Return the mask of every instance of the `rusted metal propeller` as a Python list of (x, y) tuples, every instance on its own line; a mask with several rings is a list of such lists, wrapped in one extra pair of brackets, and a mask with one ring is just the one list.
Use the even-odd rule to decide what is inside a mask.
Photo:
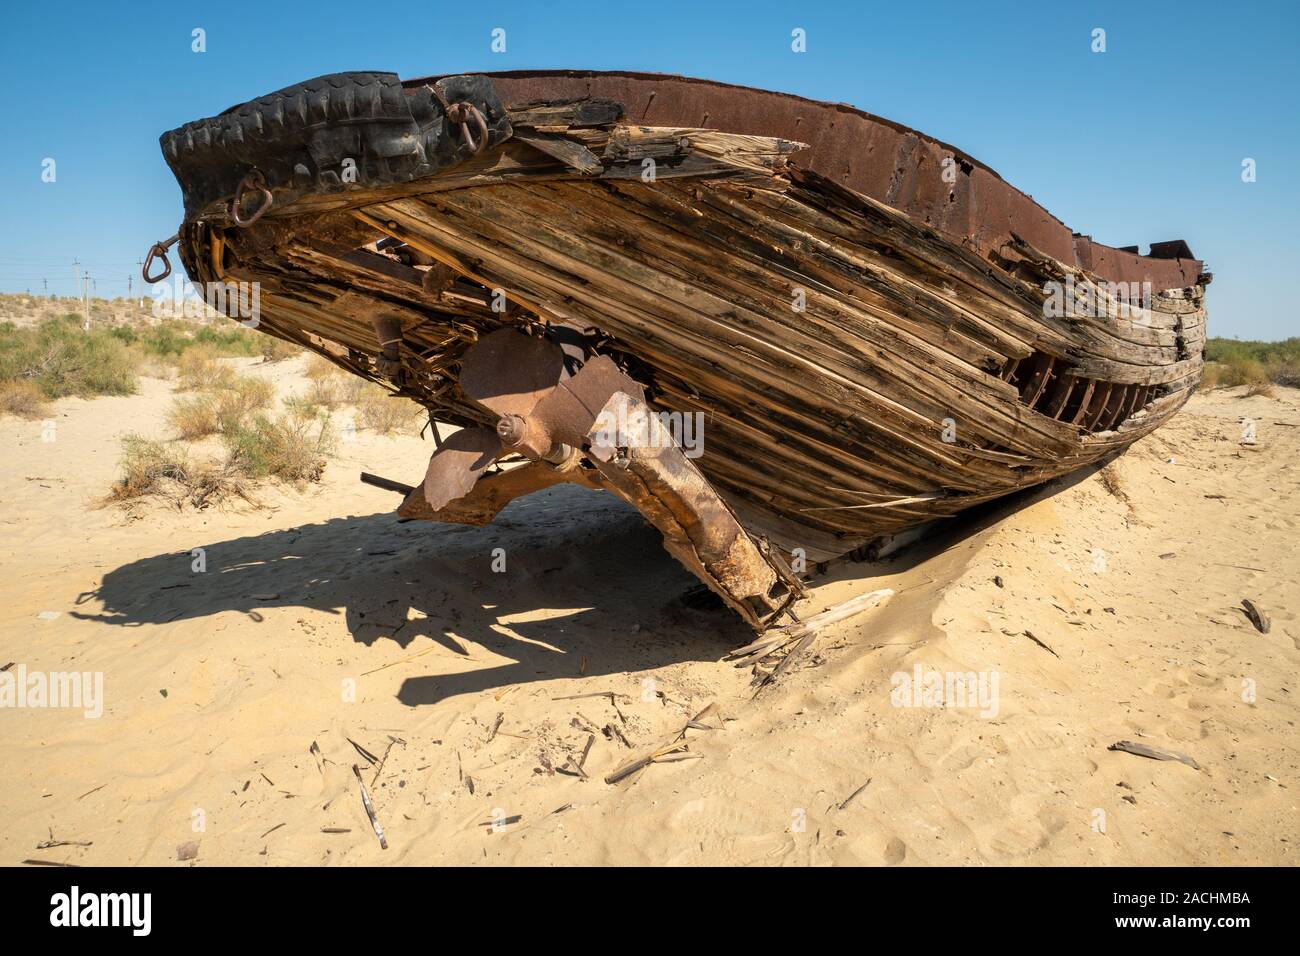
[(465, 394), (499, 417), (495, 429), (469, 428), (454, 433), (431, 458), (423, 484), (424, 497), (435, 512), (467, 494), (484, 471), (498, 458), (515, 453), (559, 466), (574, 457), (610, 396), (620, 391), (642, 399), (642, 389), (605, 356), (594, 357), (570, 376), (564, 349), (553, 339), (531, 336), (512, 329), (502, 329), (485, 336), (467, 350), (461, 361), (460, 387)]
[[(643, 390), (607, 356), (593, 356), (572, 373), (568, 359), (579, 359), (581, 347), (504, 328), (482, 338), (463, 354), (459, 384), (464, 394), (498, 416), (495, 428), (466, 428), (452, 435), (432, 457), (419, 495), (413, 488), (398, 512), (404, 517), (482, 525), (491, 520), (510, 500), (562, 481), (610, 491), (636, 507), (664, 536), (665, 547), (760, 632), (774, 621), (802, 591), (798, 581), (750, 538), (726, 504), (646, 403)], [(532, 461), (497, 475), (482, 474), (494, 460), (517, 452)]]

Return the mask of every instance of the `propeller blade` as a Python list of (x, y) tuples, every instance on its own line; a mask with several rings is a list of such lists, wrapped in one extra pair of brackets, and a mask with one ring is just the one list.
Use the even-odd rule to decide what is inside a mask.
[(590, 360), (572, 377), (561, 380), (534, 405), (528, 417), (541, 423), (554, 440), (580, 448), (602, 409), (614, 393), (623, 392), (643, 403), (644, 389), (619, 369), (616, 363), (607, 356), (596, 356)]
[(550, 340), (524, 334), (513, 329), (500, 329), (483, 337), (467, 350), (461, 360), (460, 387), (465, 394), (498, 415), (527, 415), (542, 396), (553, 388), (564, 374), (564, 357), (560, 346)]
[(480, 474), (502, 453), (502, 443), (495, 431), (484, 428), (465, 428), (453, 433), (431, 457), (423, 484), (424, 496), (431, 508), (436, 511), (446, 506), (449, 502), (465, 496), (473, 487)]

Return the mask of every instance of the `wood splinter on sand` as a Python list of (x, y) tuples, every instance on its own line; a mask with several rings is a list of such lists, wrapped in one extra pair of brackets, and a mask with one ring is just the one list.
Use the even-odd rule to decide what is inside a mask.
[(801, 622), (769, 632), (757, 641), (729, 652), (725, 659), (733, 661), (737, 667), (762, 664), (789, 647), (787, 652), (770, 672), (759, 677), (755, 696), (789, 669), (792, 663), (807, 650), (819, 631), (830, 625), (849, 618), (881, 604), (896, 594), (893, 589), (885, 588), (862, 594), (832, 607)]
[(387, 842), (362, 778), (358, 765), (353, 764), (352, 769), (357, 779), (364, 808), (382, 849), (387, 850)]
[(604, 778), (605, 784), (614, 784), (653, 763), (670, 762), (692, 759), (700, 759), (704, 755), (689, 751), (689, 742), (685, 737), (686, 731), (690, 729), (706, 731), (718, 729), (704, 722), (706, 718), (716, 713), (718, 709), (716, 703), (711, 703), (687, 722), (672, 740), (620, 766)]
[(1260, 633), (1268, 633), (1271, 627), (1271, 621), (1267, 613), (1249, 598), (1243, 598), (1241, 602), (1242, 609), (1251, 622)]
[(1200, 765), (1191, 756), (1178, 752), (1162, 750), (1145, 744), (1124, 740), (1110, 745), (1107, 750), (1125, 752), (1155, 760), (1181, 762), (1197, 770), (1201, 769)]

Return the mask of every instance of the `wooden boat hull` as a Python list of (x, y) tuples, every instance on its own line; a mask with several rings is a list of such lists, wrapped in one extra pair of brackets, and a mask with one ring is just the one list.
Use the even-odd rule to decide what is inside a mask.
[[(561, 328), (578, 331), (584, 354), (612, 356), (653, 412), (702, 421), (702, 453), (692, 463), (789, 588), (784, 559), (821, 561), (909, 527), (1078, 469), (1126, 447), (1176, 413), (1201, 377), (1207, 275), (1181, 242), (1162, 245), (1175, 256), (1142, 257), (1071, 237), (1067, 256), (1035, 205), (962, 154), (885, 123), (884, 128), (932, 166), (909, 194), (869, 169), (829, 177), (825, 150), (805, 163), (796, 127), (773, 137), (771, 108), (751, 131), (628, 123), (629, 104), (591, 94), (601, 84), (643, 101), (656, 83), (674, 88), (697, 81), (590, 74), (574, 96), (575, 73), (442, 80), (384, 90), (384, 96), (429, 97), (422, 172), (384, 170), (352, 184), (329, 181), (318, 145), (306, 147), (314, 178), (291, 173), (271, 184), (272, 208), (257, 224), (240, 228), (229, 213), (229, 183), (252, 167), (219, 148), (182, 150), (197, 124), (164, 136), (164, 148), (184, 187), (195, 180), (193, 155), (224, 171), (188, 193), (180, 252), (192, 280), (205, 284), (259, 282), (262, 331), (296, 342), (425, 405), (438, 420), (469, 427), (493, 426), (494, 411), (462, 389), (460, 363), (474, 343), (505, 327), (544, 337)], [(438, 114), (438, 103), (459, 90), (482, 109), (481, 136)], [(990, 227), (969, 212), (980, 198), (1024, 211)], [(919, 216), (935, 188), (966, 216)], [(465, 521), (427, 506), (414, 491), (404, 507), (413, 515)], [(719, 102), (774, 95), (728, 88)], [(885, 122), (856, 113), (865, 135)], [(602, 486), (587, 457), (582, 482)], [(911, 213), (868, 193), (891, 195)], [(1024, 234), (1058, 247), (1054, 256)], [(346, 145), (365, 154), (365, 136)]]

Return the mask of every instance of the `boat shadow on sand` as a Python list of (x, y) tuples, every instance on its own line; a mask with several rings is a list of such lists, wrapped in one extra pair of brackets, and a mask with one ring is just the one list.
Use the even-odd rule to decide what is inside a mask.
[[(98, 589), (79, 595), (73, 617), (124, 627), (172, 625), (236, 611), (273, 629), (274, 639), (290, 641), (308, 634), (285, 609), (301, 608), (341, 616), (351, 639), (372, 649), (375, 668), (397, 660), (418, 637), (428, 637), (454, 653), (482, 657), (482, 649), (514, 661), (464, 672), (408, 678), (397, 696), (412, 707), (505, 684), (578, 676), (583, 658), (587, 677), (644, 670), (689, 660), (717, 660), (726, 650), (753, 639), (747, 626), (721, 605), (701, 609), (682, 602), (698, 582), (663, 549), (660, 535), (630, 507), (610, 495), (562, 485), (513, 502), (492, 524), (482, 528), (400, 521), (390, 512), (345, 517), (223, 541), (193, 541), (204, 553), (206, 571), (195, 573), (190, 549), (147, 557), (106, 572)], [(416, 661), (426, 672), (437, 667), (438, 655)], [(495, 572), (492, 563), (503, 555), (506, 569)], [(305, 622), (318, 630), (323, 622), (314, 616)]]
[[(390, 512), (345, 517), (218, 542), (195, 542), (204, 552), (206, 571), (193, 572), (194, 552), (185, 550), (143, 558), (106, 573), (99, 589), (78, 596), (77, 605), (102, 604), (102, 611), (71, 611), (75, 618), (126, 627), (169, 625), (236, 611), (273, 628), (282, 641), (308, 633), (284, 615), (267, 615), (273, 609), (302, 608), (342, 616), (351, 639), (372, 649), (375, 669), (400, 659), (388, 642), (403, 650), (424, 635), (455, 654), (474, 655), (476, 646), (513, 661), (451, 674), (434, 673), (406, 678), (397, 697), (411, 707), (513, 683), (642, 671), (688, 661), (717, 660), (732, 648), (753, 640), (750, 630), (719, 602), (682, 600), (700, 589), (695, 579), (664, 551), (658, 532), (614, 496), (562, 485), (513, 502), (492, 524), (481, 528), (400, 521)], [(970, 510), (939, 525), (936, 532), (899, 554), (877, 562), (839, 563), (815, 583), (892, 575), (908, 570), (1012, 514), (1091, 475), (1096, 467)], [(503, 553), (506, 570), (493, 571), (493, 561)], [(437, 658), (429, 656), (416, 665), (435, 669)]]

